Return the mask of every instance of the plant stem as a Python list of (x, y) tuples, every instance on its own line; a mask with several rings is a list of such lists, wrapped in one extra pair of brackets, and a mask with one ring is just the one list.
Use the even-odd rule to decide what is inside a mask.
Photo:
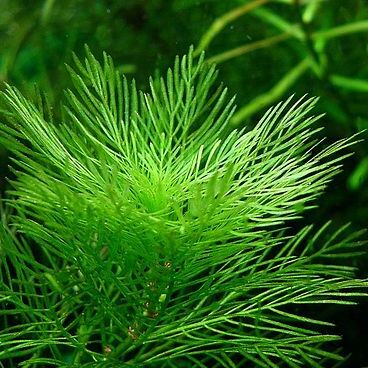
[(358, 22), (353, 22), (332, 28), (327, 30), (319, 31), (315, 32), (311, 35), (312, 39), (321, 38), (330, 39), (335, 38), (349, 34), (354, 33), (368, 31), (368, 21), (356, 21)]
[(202, 37), (199, 42), (198, 48), (194, 51), (193, 55), (196, 56), (206, 49), (216, 35), (229, 23), (241, 16), (260, 6), (264, 5), (266, 3), (272, 0), (255, 0), (251, 2), (246, 4), (245, 4), (230, 11), (224, 14), (213, 22), (207, 31)]
[(345, 88), (343, 89), (359, 92), (368, 92), (368, 80), (366, 80), (351, 78), (335, 74), (331, 75), (330, 79), (333, 84), (338, 87)]
[[(312, 40), (317, 39), (323, 38), (327, 40), (353, 33), (368, 31), (368, 21), (366, 20), (348, 23), (325, 30), (313, 32), (310, 36)], [(252, 14), (272, 25), (276, 28), (284, 32), (288, 32), (292, 29), (295, 31), (291, 34), (296, 38), (299, 39), (303, 38), (302, 30), (279, 16), (271, 12), (264, 8), (260, 8), (255, 10)]]
[(298, 0), (294, 0), (294, 6), (297, 18), (304, 35), (304, 41), (307, 49), (311, 57), (317, 70), (320, 71), (321, 67), (321, 62), (320, 64), (319, 56), (315, 48), (312, 38), (311, 34), (312, 34), (308, 24), (304, 21), (301, 11), (300, 6), (300, 1)]
[(247, 118), (278, 99), (305, 73), (310, 66), (310, 59), (306, 58), (300, 62), (283, 77), (277, 84), (273, 86), (269, 92), (260, 95), (255, 98), (249, 103), (242, 108), (236, 113), (234, 115), (230, 121), (230, 124), (234, 127), (239, 125), (243, 121)]
[(290, 38), (292, 36), (291, 32), (286, 32), (280, 34), (257, 41), (243, 45), (221, 53), (211, 57), (207, 61), (209, 62), (220, 63), (225, 61), (245, 54), (254, 51), (258, 49), (265, 48), (279, 43)]
[(49, 21), (53, 6), (54, 6), (55, 0), (46, 0), (42, 8), (41, 15), (41, 23), (43, 26), (47, 24), (48, 22)]
[(302, 39), (303, 35), (302, 31), (300, 30), (299, 25), (290, 23), (275, 13), (270, 11), (265, 8), (258, 8), (251, 13), (263, 21), (273, 26), (277, 29), (283, 32), (289, 32), (293, 31), (291, 34), (298, 39)]

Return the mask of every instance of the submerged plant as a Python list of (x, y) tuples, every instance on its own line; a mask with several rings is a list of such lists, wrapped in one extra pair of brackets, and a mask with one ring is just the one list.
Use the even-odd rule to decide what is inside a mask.
[(345, 235), (345, 227), (331, 234), (328, 223), (315, 231), (309, 226), (290, 238), (282, 231), (288, 221), (299, 217), (341, 167), (336, 154), (353, 143), (354, 139), (343, 140), (325, 148), (316, 149), (317, 117), (308, 116), (316, 99), (302, 99), (291, 105), (291, 99), (270, 109), (252, 130), (231, 130), (228, 123), (235, 109), (224, 88), (215, 84), (216, 70), (201, 59), (193, 62), (192, 51), (169, 69), (165, 78), (150, 81), (150, 93), (140, 92), (114, 69), (111, 59), (105, 55), (102, 65), (87, 51), (85, 64), (75, 58), (76, 70), (69, 68), (75, 89), (66, 91), (68, 102), (64, 107), (61, 122), (52, 121), (51, 109), (42, 101), (33, 104), (12, 87), (7, 87), (3, 97), (7, 122), (1, 125), (1, 142), (12, 152), (16, 178), (11, 183), (1, 226), (1, 312), (0, 361), (8, 366), (41, 367), (283, 367), (330, 366), (332, 361), (342, 359), (335, 349), (332, 323), (320, 320), (304, 305), (355, 304), (350, 298), (363, 295), (368, 282), (354, 278), (355, 269), (333, 259), (360, 255), (361, 245), (356, 234)]

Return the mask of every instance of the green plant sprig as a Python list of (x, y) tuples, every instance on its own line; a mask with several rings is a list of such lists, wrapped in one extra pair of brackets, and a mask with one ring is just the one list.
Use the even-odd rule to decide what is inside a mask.
[(367, 281), (354, 278), (355, 268), (333, 260), (359, 256), (363, 250), (358, 234), (348, 234), (345, 227), (331, 235), (329, 222), (311, 237), (312, 227), (305, 228), (291, 238), (280, 232), (286, 223), (301, 216), (340, 168), (347, 149), (357, 138), (344, 139), (324, 148), (316, 138), (318, 117), (309, 115), (317, 99), (288, 100), (269, 109), (253, 130), (231, 130), (230, 121), (235, 109), (226, 89), (216, 83), (216, 67), (205, 62), (203, 54), (194, 62), (193, 51), (177, 61), (164, 78), (150, 81), (150, 93), (143, 93), (121, 76), (106, 54), (100, 64), (87, 48), (85, 63), (75, 58), (75, 69), (68, 67), (75, 89), (67, 91), (62, 122), (51, 122), (48, 110), (38, 107), (10, 85), (2, 95), (7, 120), (0, 127), (0, 140), (12, 153), (16, 177), (5, 201), (10, 214), (3, 217), (0, 229), (1, 240), (0, 361), (32, 367), (51, 366), (100, 367), (117, 366), (146, 367), (211, 366), (215, 367), (258, 366), (318, 367), (343, 357), (328, 348), (339, 338), (333, 334), (332, 324), (304, 314), (295, 308), (301, 305), (354, 304), (357, 297), (366, 296)]

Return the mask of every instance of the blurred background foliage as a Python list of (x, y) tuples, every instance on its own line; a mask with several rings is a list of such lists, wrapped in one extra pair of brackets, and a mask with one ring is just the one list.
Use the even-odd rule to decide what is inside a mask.
[[(231, 121), (234, 126), (253, 124), (269, 106), (292, 94), (299, 96), (306, 94), (320, 96), (319, 113), (327, 113), (319, 123), (325, 127), (323, 133), (328, 143), (368, 128), (368, 4), (367, 0), (180, 0), (32, 0), (0, 0), (0, 80), (16, 86), (31, 95), (35, 84), (45, 92), (51, 103), (57, 106), (62, 98), (62, 89), (67, 86), (68, 80), (64, 63), (71, 63), (72, 50), (79, 56), (83, 56), (83, 45), (87, 43), (96, 56), (105, 51), (110, 54), (121, 71), (136, 79), (139, 88), (146, 89), (148, 76), (171, 65), (174, 57), (186, 53), (190, 45), (194, 45), (197, 53), (205, 49), (208, 60), (218, 63), (220, 71), (219, 80), (229, 87), (231, 94), (237, 94), (238, 111)], [(345, 160), (344, 171), (330, 186), (318, 202), (318, 208), (309, 212), (304, 222), (318, 224), (332, 218), (337, 226), (351, 220), (353, 228), (361, 229), (367, 226), (368, 174), (368, 156), (367, 135), (364, 131), (360, 136), (365, 140), (353, 146), (354, 155)], [(368, 364), (367, 352), (368, 340), (363, 331), (367, 322), (366, 311), (368, 306), (365, 302), (353, 316), (350, 312), (336, 314), (336, 321), (344, 337), (344, 349), (353, 352), (350, 362), (352, 368)], [(5, 191), (9, 160), (5, 151), (0, 148), (1, 161), (0, 190)], [(357, 261), (363, 277), (368, 275), (367, 257)]]

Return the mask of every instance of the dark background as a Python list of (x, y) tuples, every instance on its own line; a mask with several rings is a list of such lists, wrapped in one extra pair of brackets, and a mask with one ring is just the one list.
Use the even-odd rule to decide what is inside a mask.
[[(321, 96), (316, 113), (327, 113), (318, 124), (325, 127), (326, 143), (349, 136), (368, 128), (368, 1), (364, 0), (286, 0), (270, 2), (229, 22), (207, 47), (206, 56), (216, 58), (226, 51), (266, 39), (266, 46), (219, 63), (219, 79), (228, 86), (232, 94), (237, 94), (237, 104), (240, 108), (251, 103), (255, 109), (241, 120), (250, 127), (269, 105), (294, 94), (299, 97), (305, 94)], [(174, 56), (186, 53), (191, 45), (198, 46), (200, 40), (216, 19), (222, 19), (231, 9), (258, 1), (236, 0), (119, 0), (86, 0), (40, 1), (0, 0), (0, 80), (14, 85), (24, 92), (32, 95), (35, 82), (55, 106), (61, 103), (63, 96), (62, 90), (69, 84), (64, 63), (71, 63), (72, 51), (82, 57), (84, 43), (88, 45), (97, 57), (104, 51), (112, 56), (116, 65), (129, 77), (135, 78), (140, 89), (147, 89), (147, 77), (165, 69), (173, 63)], [(366, 139), (352, 147), (353, 155), (344, 161), (344, 171), (337, 177), (317, 203), (318, 208), (310, 211), (303, 222), (299, 222), (295, 227), (308, 223), (322, 224), (328, 219), (333, 219), (335, 227), (350, 221), (352, 230), (367, 227), (367, 198), (368, 159), (367, 132), (362, 132), (361, 138)], [(353, 353), (345, 367), (368, 367), (368, 339), (365, 332), (368, 328), (368, 302), (363, 302), (356, 308), (329, 308), (327, 317), (337, 323), (338, 333), (342, 335), (344, 351)], [(0, 190), (4, 196), (9, 161), (6, 153), (0, 146)], [(291, 81), (291, 71), (304, 59), (311, 60), (311, 66), (295, 81)], [(368, 276), (367, 256), (355, 261), (363, 278)], [(275, 43), (273, 37), (286, 33), (285, 40)], [(280, 86), (279, 81), (287, 82)]]

